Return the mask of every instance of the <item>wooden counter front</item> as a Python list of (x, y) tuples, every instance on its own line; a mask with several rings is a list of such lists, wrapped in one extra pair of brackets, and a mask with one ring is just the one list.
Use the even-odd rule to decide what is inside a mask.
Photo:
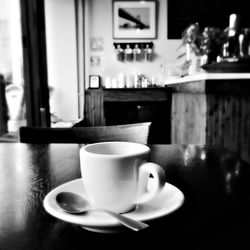
[[(186, 82), (182, 79), (180, 84), (176, 82), (168, 86), (172, 91), (171, 124), (171, 143), (186, 144), (198, 144), (221, 145), (230, 150), (239, 154), (246, 161), (250, 162), (250, 73), (249, 78), (239, 79), (235, 78), (231, 79), (211, 79), (191, 80)], [(239, 78), (242, 76), (239, 73)]]

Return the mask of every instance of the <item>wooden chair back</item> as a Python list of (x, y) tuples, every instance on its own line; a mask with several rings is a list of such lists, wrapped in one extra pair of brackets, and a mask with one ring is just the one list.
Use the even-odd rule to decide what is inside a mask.
[(152, 122), (146, 122), (142, 123), (138, 123), (122, 125), (103, 126), (85, 127), (56, 128), (49, 128), (27, 127), (19, 127), (19, 138), (20, 142), (27, 143), (87, 143), (91, 143), (107, 141), (124, 141), (135, 142), (144, 144), (148, 144), (148, 139), (151, 123)]

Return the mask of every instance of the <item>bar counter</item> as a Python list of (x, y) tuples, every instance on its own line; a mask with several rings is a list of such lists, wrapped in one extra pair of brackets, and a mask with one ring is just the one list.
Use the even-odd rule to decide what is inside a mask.
[(239, 154), (242, 159), (250, 162), (250, 73), (204, 73), (195, 75), (178, 78), (174, 78), (166, 80), (166, 87), (171, 89), (172, 93), (171, 118), (171, 143), (186, 144), (199, 144), (218, 145), (223, 146), (233, 152)]

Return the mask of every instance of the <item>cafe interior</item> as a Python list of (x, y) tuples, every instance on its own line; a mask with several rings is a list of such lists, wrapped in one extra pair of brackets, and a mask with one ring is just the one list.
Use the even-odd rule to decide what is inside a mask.
[[(103, 126), (147, 122), (152, 122), (152, 137), (156, 143), (184, 143), (222, 145), (241, 154), (245, 160), (249, 160), (248, 128), (249, 118), (247, 110), (248, 102), (247, 88), (245, 83), (249, 77), (249, 19), (242, 0), (236, 3), (229, 1), (211, 2), (205, 1), (206, 11), (203, 7), (204, 1), (181, 1), (177, 3), (164, 0), (151, 3), (140, 1), (127, 2), (129, 8), (145, 3), (147, 13), (138, 14), (138, 18), (144, 18), (149, 24), (147, 31), (130, 30), (126, 27), (133, 24), (129, 17), (119, 17), (120, 2), (108, 0), (74, 1), (46, 1), (30, 6), (26, 1), (12, 0), (1, 0), (1, 56), (0, 67), (1, 81), (0, 132), (1, 140), (19, 140), (19, 128), (23, 126), (39, 127)], [(236, 51), (233, 55), (227, 45), (231, 37), (237, 37), (237, 45), (232, 45)], [(34, 7), (34, 15), (29, 14)]]
[[(242, 228), (250, 221), (250, 200), (249, 195), (250, 157), (250, 16), (245, 1), (187, 0), (137, 0), (0, 0), (0, 166), (3, 183), (0, 187), (0, 194), (9, 188), (14, 192), (13, 197), (5, 208), (0, 209), (0, 215), (7, 214), (6, 220), (0, 219), (0, 249), (18, 249), (69, 249), (73, 240), (72, 249), (79, 249), (83, 237), (86, 241), (86, 249), (98, 249), (102, 245), (111, 247), (111, 242), (119, 243), (124, 235), (134, 243), (135, 250), (142, 244), (147, 249), (166, 249), (168, 241), (159, 240), (157, 236), (168, 237), (170, 249), (177, 249), (186, 244), (194, 249), (210, 249), (216, 242), (225, 249), (240, 249), (245, 243), (249, 245), (246, 233)], [(175, 197), (170, 205), (162, 201), (168, 194), (166, 188), (161, 192), (162, 200), (158, 199), (135, 212), (128, 212), (129, 218), (141, 220), (151, 225), (136, 236), (130, 232), (112, 234), (121, 230), (121, 225), (107, 219), (106, 224), (98, 216), (80, 220), (73, 215), (63, 216), (54, 207), (53, 190), (58, 187), (64, 190), (62, 185), (79, 178), (79, 148), (87, 144), (108, 142), (110, 141), (130, 142), (148, 145), (151, 150), (149, 160), (162, 167), (166, 175), (166, 184), (171, 185)], [(8, 208), (12, 205), (17, 209), (27, 206), (24, 219), (13, 209)], [(31, 224), (36, 220), (40, 221), (33, 232)], [(162, 205), (154, 214), (152, 206)], [(15, 202), (18, 196), (23, 197), (27, 200)], [(14, 231), (8, 227), (8, 223), (18, 228)], [(30, 236), (42, 245), (38, 248)], [(130, 250), (129, 241), (123, 244)], [(30, 185), (36, 185), (34, 189), (26, 189)], [(44, 239), (38, 236), (41, 232), (45, 235)], [(185, 240), (179, 242), (178, 235)], [(22, 181), (17, 185), (19, 175)], [(217, 210), (208, 202), (213, 202)], [(147, 237), (153, 241), (146, 243)], [(34, 166), (41, 170), (33, 170)], [(13, 239), (21, 243), (15, 244)], [(44, 206), (47, 213), (43, 214)]]

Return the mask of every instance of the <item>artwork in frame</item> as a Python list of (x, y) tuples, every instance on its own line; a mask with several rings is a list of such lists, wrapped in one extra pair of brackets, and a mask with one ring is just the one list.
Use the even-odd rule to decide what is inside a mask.
[(113, 39), (151, 39), (156, 38), (156, 1), (119, 1), (113, 0)]

